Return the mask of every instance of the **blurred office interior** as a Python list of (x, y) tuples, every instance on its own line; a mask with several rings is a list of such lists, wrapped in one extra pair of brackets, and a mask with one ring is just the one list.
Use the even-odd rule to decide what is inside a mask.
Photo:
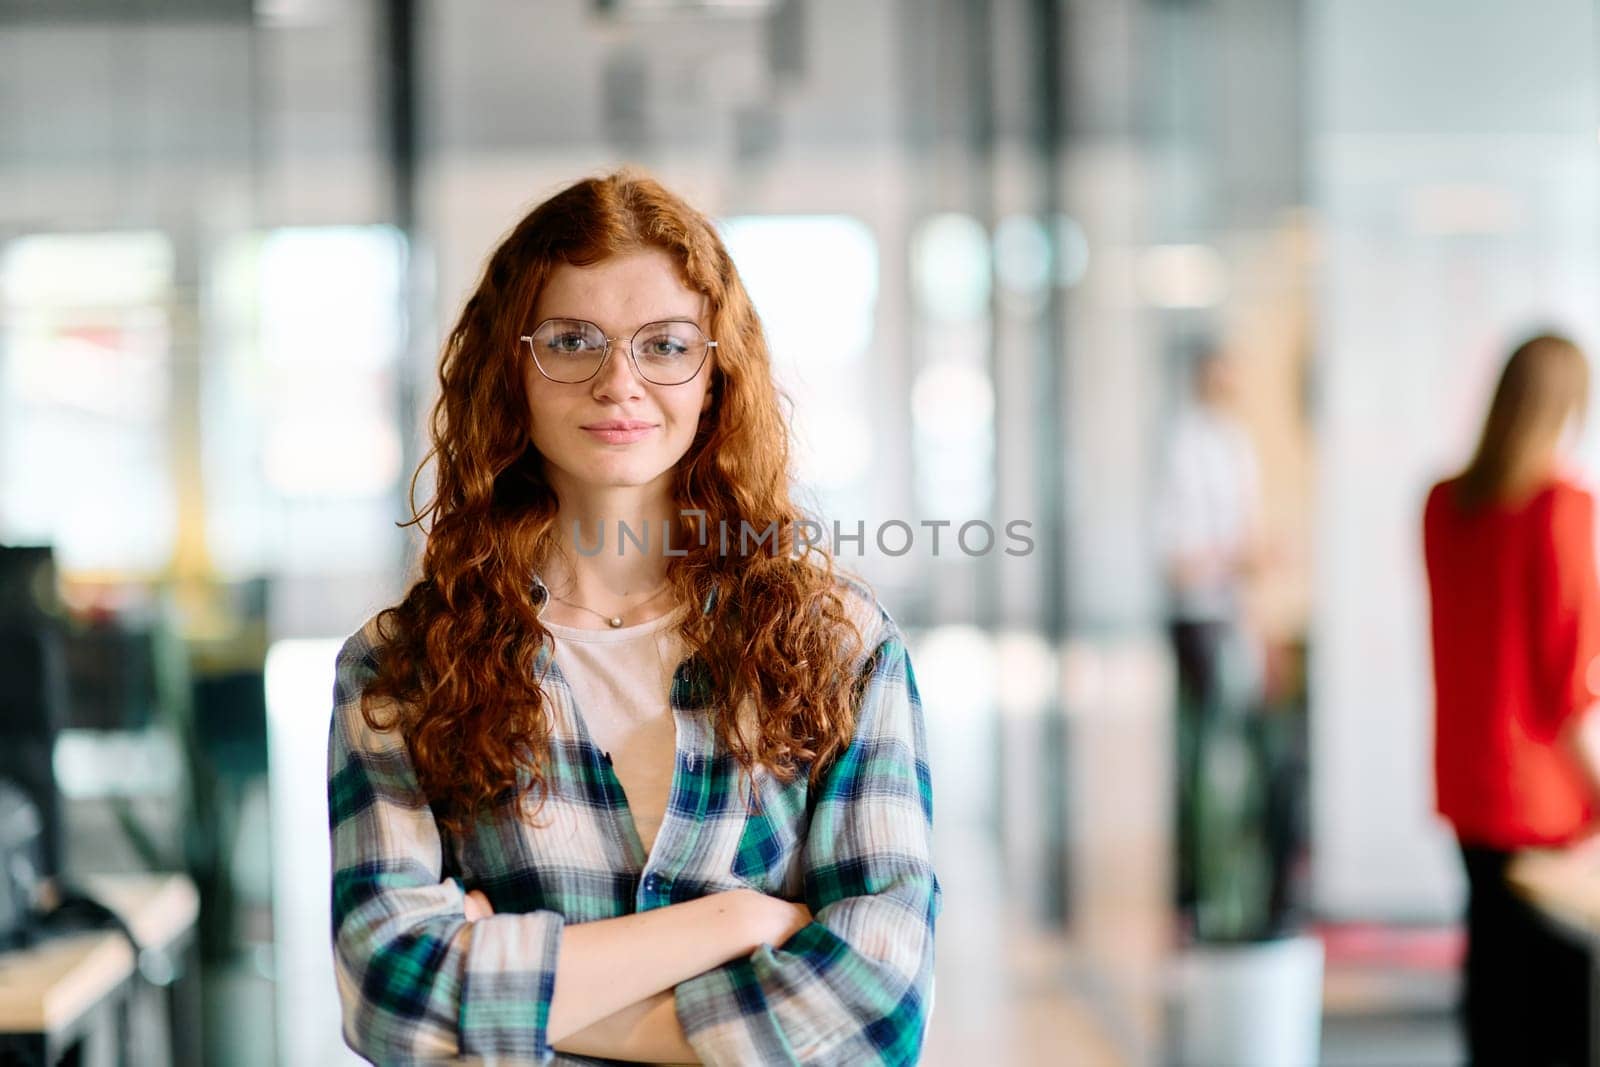
[[(867, 537), (841, 550), (911, 633), (932, 746), (942, 917), (937, 1000), (923, 1062), (1107, 1065), (1195, 1062), (1210, 1019), (1295, 1018), (1295, 995), (1314, 1006), (1297, 1035), (1261, 1031), (1240, 1048), (1311, 1047), (1326, 1065), (1463, 1063), (1454, 1020), (1463, 884), (1451, 835), (1432, 813), (1428, 652), (1419, 524), (1426, 486), (1464, 460), (1501, 359), (1518, 337), (1546, 324), (1600, 343), (1600, 38), (1593, 4), (1560, 0), (538, 0), (0, 0), (0, 534), (6, 635), (49, 633), (48, 670), (4, 699), (5, 775), (25, 780), (60, 833), (55, 865), (70, 880), (181, 871), (199, 896), (188, 948), (137, 977), (188, 1006), (133, 1014), (162, 1039), (136, 1042), (134, 1061), (296, 1065), (344, 1062), (329, 953), (325, 759), (334, 652), (342, 638), (400, 595), (420, 544), (404, 520), (441, 341), (496, 239), (531, 206), (576, 176), (641, 165), (716, 217), (763, 318), (802, 445), (798, 472), (821, 515)], [(1168, 442), (1197, 348), (1208, 344), (1233, 364), (1236, 412), (1259, 459), (1263, 560), (1248, 579), (1248, 604), (1270, 689), (1206, 767), (1207, 863), (1242, 915), (1232, 935), (1210, 940), (1174, 907), (1177, 704), (1158, 531)], [(1316, 960), (1222, 1005), (1215, 955), (1311, 944)], [(1007, 554), (1010, 522), (1027, 522), (1032, 551)]]

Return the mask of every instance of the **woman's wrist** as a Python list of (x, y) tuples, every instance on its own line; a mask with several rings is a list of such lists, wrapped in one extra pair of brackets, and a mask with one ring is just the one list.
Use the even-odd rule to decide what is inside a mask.
[(731, 942), (729, 956), (730, 960), (747, 955), (762, 943), (767, 931), (771, 925), (771, 917), (762, 895), (752, 890), (740, 888), (716, 894), (715, 898), (727, 911), (727, 924), (725, 929)]

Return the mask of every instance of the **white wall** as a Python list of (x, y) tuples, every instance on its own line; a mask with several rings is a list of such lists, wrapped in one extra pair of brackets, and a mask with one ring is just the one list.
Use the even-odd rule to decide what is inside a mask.
[(1308, 27), (1311, 198), (1323, 240), (1317, 291), (1317, 412), (1320, 456), (1316, 607), (1313, 628), (1313, 792), (1317, 904), (1332, 915), (1444, 918), (1456, 912), (1460, 890), (1453, 839), (1432, 812), (1431, 686), (1426, 595), (1420, 552), (1420, 511), (1428, 485), (1464, 462), (1501, 361), (1521, 334), (1552, 323), (1592, 345), (1600, 339), (1598, 316), (1596, 51), (1592, 4), (1577, 0), (1512, 5), (1492, 0), (1326, 0), (1312, 5)]

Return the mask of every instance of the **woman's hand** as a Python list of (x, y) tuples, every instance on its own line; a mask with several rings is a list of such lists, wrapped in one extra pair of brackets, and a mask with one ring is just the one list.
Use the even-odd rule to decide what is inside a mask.
[(465, 917), (469, 921), (475, 921), (493, 916), (495, 913), (486, 895), (481, 890), (472, 890), (466, 894), (464, 902)]
[(754, 945), (769, 944), (775, 947), (780, 946), (814, 920), (812, 914), (806, 904), (787, 901), (749, 889), (731, 890), (739, 899), (739, 906), (744, 915), (748, 934)]

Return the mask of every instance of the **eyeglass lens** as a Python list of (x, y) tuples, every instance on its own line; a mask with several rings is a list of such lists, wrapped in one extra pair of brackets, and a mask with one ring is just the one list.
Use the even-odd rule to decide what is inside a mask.
[[(708, 349), (707, 339), (695, 323), (683, 321), (662, 321), (645, 325), (636, 332), (631, 341), (631, 348), (637, 369), (643, 378), (655, 384), (680, 384), (692, 378), (699, 370)], [(532, 336), (533, 355), (541, 372), (554, 381), (566, 383), (584, 382), (596, 374), (606, 353), (607, 337), (597, 325), (583, 320), (553, 319), (542, 323)]]

